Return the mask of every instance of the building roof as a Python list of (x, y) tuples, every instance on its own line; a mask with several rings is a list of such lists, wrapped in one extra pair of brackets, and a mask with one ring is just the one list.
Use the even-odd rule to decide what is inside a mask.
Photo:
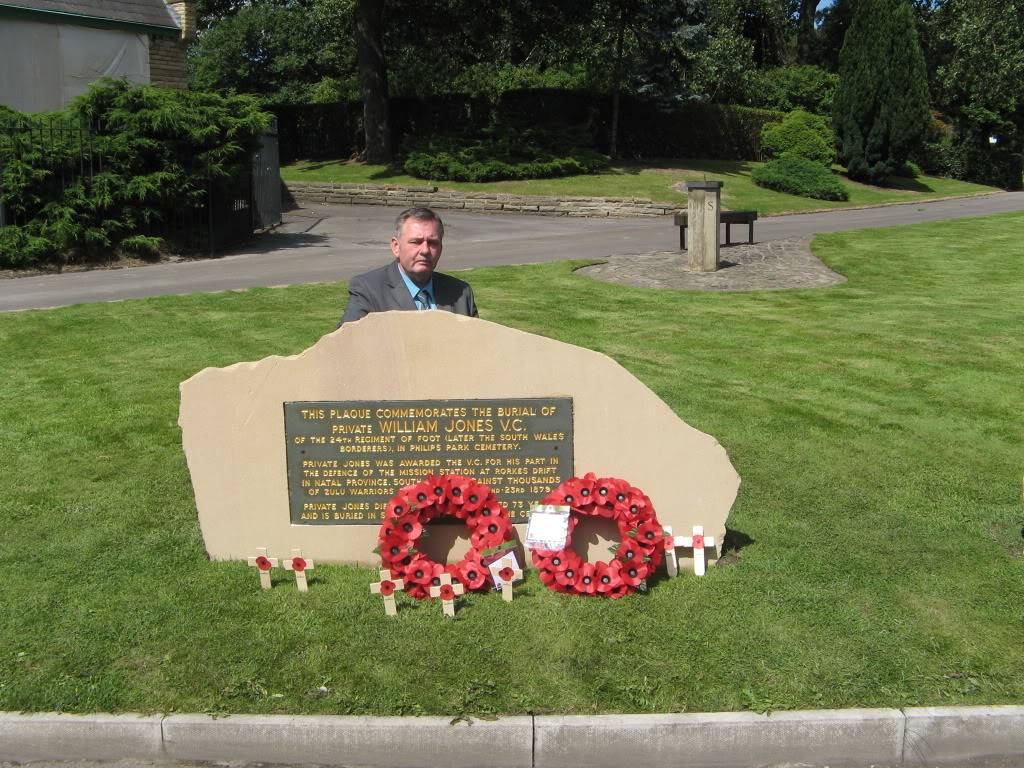
[(45, 15), (55, 22), (121, 28), (134, 28), (154, 34), (171, 34), (176, 35), (180, 33), (180, 23), (176, 15), (163, 0), (0, 0), (0, 15), (42, 19)]

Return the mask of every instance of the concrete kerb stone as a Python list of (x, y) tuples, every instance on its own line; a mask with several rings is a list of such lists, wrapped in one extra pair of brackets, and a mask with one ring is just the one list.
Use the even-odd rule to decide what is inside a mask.
[(819, 765), (841, 764), (846, 765), (898, 764), (902, 757), (904, 729), (903, 713), (895, 709), (782, 712), (771, 714), (739, 713), (536, 717), (534, 758), (536, 768), (600, 768), (627, 765), (683, 765), (705, 768), (730, 768), (787, 763)]
[(301, 763), (389, 768), (444, 765), (459, 768), (473, 766), (560, 768), (634, 765), (654, 761), (700, 768), (728, 768), (775, 764), (832, 765), (932, 765), (1024, 757), (1024, 707), (1016, 706), (861, 709), (798, 712), (508, 717), (493, 721), (453, 721), (445, 717), (232, 716), (101, 714), (84, 715), (0, 713), (0, 761), (117, 760)]
[(477, 768), (484, 765), (499, 768), (530, 768), (532, 764), (533, 721), (529, 716), (509, 717), (491, 721), (453, 722), (450, 718), (432, 717), (236, 716), (217, 718), (201, 715), (171, 715), (163, 721), (165, 757), (173, 760), (222, 761), (248, 761), (266, 763), (303, 763), (327, 765), (349, 765), (413, 768), (443, 766), (454, 768)]
[(908, 765), (916, 765), (1024, 755), (1024, 706), (1003, 706), (909, 708), (904, 710), (906, 721), (906, 737), (901, 761)]
[(89, 760), (131, 759), (150, 760), (161, 758), (163, 754), (161, 723), (163, 716), (155, 715), (148, 716), (133, 714), (102, 714), (80, 715), (56, 713), (0, 713), (0, 761), (22, 762), (82, 759)]

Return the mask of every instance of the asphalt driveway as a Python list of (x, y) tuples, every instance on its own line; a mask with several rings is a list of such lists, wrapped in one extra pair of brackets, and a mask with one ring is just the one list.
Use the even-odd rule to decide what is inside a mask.
[[(287, 214), (283, 227), (219, 258), (121, 269), (105, 269), (0, 280), (0, 312), (164, 295), (344, 280), (390, 260), (388, 242), (397, 208), (340, 205), (307, 207)], [(668, 217), (641, 219), (592, 219), (441, 211), (446, 229), (441, 268), (447, 270), (666, 251), (678, 247), (678, 232)], [(757, 223), (754, 234), (759, 242), (835, 231), (906, 224), (1024, 210), (1024, 191), (952, 200), (766, 218)], [(732, 231), (738, 239), (746, 230), (740, 226)]]

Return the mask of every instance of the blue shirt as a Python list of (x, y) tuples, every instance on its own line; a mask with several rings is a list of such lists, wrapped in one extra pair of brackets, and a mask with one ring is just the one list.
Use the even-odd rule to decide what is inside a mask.
[[(419, 307), (415, 300), (416, 294), (421, 290), (421, 286), (416, 285), (408, 276), (399, 264), (399, 271), (412, 298), (415, 306)], [(429, 299), (429, 309), (437, 309), (436, 300), (434, 294), (432, 278), (422, 289), (427, 291)]]

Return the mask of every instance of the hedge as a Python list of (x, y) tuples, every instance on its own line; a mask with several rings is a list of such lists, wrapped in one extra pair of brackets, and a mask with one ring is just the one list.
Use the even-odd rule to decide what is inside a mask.
[[(115, 250), (142, 255), (157, 254), (167, 222), (182, 217), (204, 203), (211, 185), (235, 179), (248, 164), (270, 119), (251, 97), (226, 97), (200, 92), (132, 85), (122, 81), (100, 81), (60, 113), (33, 115), (5, 112), (0, 118), (6, 125), (0, 136), (0, 199), (14, 224), (3, 228), (0, 240), (0, 267), (28, 267), (46, 261), (59, 263), (109, 258)], [(89, 172), (75, 171), (88, 166)]]
[[(399, 97), (390, 99), (391, 132), (394, 146), (399, 149), (432, 136), (450, 134), (456, 126), (465, 135), (478, 135), (495, 126), (558, 128), (570, 127), (589, 136), (589, 148), (606, 155), (609, 151), (612, 105), (610, 96), (589, 91), (554, 89), (528, 89), (505, 92), (496, 102), (480, 97), (449, 95), (418, 99)], [(626, 158), (687, 157), (744, 160), (762, 160), (759, 135), (764, 124), (780, 121), (784, 113), (744, 107), (692, 103), (667, 110), (650, 101), (627, 95), (621, 99), (618, 151)], [(358, 102), (348, 102), (336, 105), (290, 105), (269, 107), (278, 118), (280, 148), (283, 163), (303, 159), (349, 157), (363, 150), (362, 105)]]

